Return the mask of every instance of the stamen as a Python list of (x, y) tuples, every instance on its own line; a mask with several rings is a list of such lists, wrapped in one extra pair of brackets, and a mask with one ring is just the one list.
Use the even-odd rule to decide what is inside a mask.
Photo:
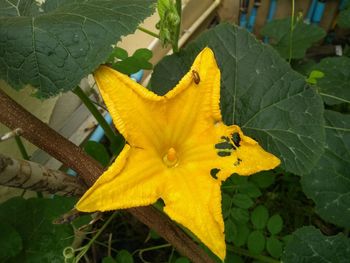
[(176, 166), (178, 161), (177, 153), (176, 150), (172, 147), (168, 149), (168, 151), (163, 158), (164, 163), (168, 166), (171, 167)]

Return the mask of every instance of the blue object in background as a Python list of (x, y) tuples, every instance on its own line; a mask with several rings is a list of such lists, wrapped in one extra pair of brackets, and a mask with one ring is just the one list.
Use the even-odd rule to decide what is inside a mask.
[[(270, 3), (269, 10), (267, 18), (267, 22), (268, 22), (272, 21), (276, 12), (277, 8), (277, 0), (271, 0)], [(264, 37), (264, 43), (268, 43), (269, 42), (269, 38), (268, 37)]]
[(254, 6), (252, 10), (251, 11), (247, 26), (247, 30), (250, 32), (253, 32), (254, 27), (256, 19), (257, 14), (258, 6), (257, 7), (254, 3)]
[(239, 24), (241, 27), (246, 28), (247, 26), (247, 16), (249, 5), (249, 0), (241, 0), (240, 13)]
[(317, 5), (317, 0), (312, 0), (311, 4), (308, 11), (307, 15), (304, 21), (305, 23), (310, 24), (311, 20), (312, 20), (316, 5)]
[(311, 22), (314, 24), (319, 24), (323, 16), (325, 8), (326, 2), (327, 1), (318, 1), (313, 14)]

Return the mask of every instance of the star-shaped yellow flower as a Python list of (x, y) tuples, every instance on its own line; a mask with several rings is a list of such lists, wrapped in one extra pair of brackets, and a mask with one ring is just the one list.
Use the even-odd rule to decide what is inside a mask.
[(238, 125), (227, 126), (223, 123), (219, 106), (220, 92), (220, 72), (211, 49), (205, 48), (196, 58), (190, 70), (182, 79), (176, 87), (163, 96), (158, 96), (135, 82), (125, 75), (105, 66), (101, 66), (95, 73), (95, 79), (116, 126), (127, 142), (126, 146), (113, 164), (109, 168), (83, 196), (76, 206), (78, 210), (87, 212), (104, 211), (149, 205), (161, 198), (165, 204), (164, 211), (169, 217), (186, 227), (220, 258), (224, 260), (226, 251), (223, 220), (221, 208), (221, 182), (234, 173), (248, 175), (264, 170), (275, 168), (281, 162), (278, 158), (262, 149), (256, 141), (244, 135)]

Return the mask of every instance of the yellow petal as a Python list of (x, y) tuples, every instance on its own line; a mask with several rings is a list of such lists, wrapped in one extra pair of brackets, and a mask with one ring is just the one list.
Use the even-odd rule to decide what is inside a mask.
[(116, 160), (109, 168), (82, 197), (75, 207), (80, 211), (86, 212), (101, 211), (105, 211), (128, 208), (132, 207), (149, 205), (157, 201), (166, 183), (166, 179), (162, 176), (165, 167), (157, 157), (141, 149), (133, 149), (127, 144)]
[(174, 168), (171, 177), (174, 179), (168, 182), (167, 190), (162, 196), (165, 203), (164, 211), (174, 220), (187, 228), (196, 236), (211, 250), (219, 257), (223, 260), (225, 257), (226, 250), (224, 232), (224, 225), (221, 210), (221, 196), (220, 181), (215, 180), (205, 174), (205, 168), (192, 165), (186, 165), (179, 168)]
[(101, 66), (94, 74), (95, 79), (103, 98), (112, 117), (114, 124), (130, 145), (144, 148), (148, 148), (152, 147), (157, 149), (161, 146), (162, 132), (162, 127), (164, 127), (165, 115), (165, 107), (163, 98), (149, 91), (125, 75), (105, 66)]

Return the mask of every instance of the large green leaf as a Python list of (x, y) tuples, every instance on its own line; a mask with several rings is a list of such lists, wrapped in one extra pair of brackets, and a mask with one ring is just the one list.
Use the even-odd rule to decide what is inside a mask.
[(52, 97), (60, 92), (70, 90), (76, 86), (84, 76), (88, 74), (107, 59), (112, 49), (111, 45), (117, 42), (121, 36), (132, 33), (140, 22), (152, 13), (154, 0), (72, 0), (68, 1), (58, 0), (48, 0), (41, 6), (37, 6), (35, 0), (14, 0), (10, 1), (2, 1), (0, 5), (0, 77), (6, 81), (15, 88), (20, 89), (26, 84), (30, 84), (38, 89), (36, 95), (40, 97)]
[(284, 253), (282, 257), (282, 261), (286, 263), (328, 263), (330, 262), (345, 263), (349, 262), (350, 254), (350, 239), (346, 238), (343, 234), (339, 234), (335, 236), (324, 236), (320, 231), (313, 227), (310, 226), (299, 229), (293, 233), (291, 241), (287, 245), (285, 249)]
[(290, 47), (291, 45), (291, 58), (300, 59), (304, 57), (307, 50), (314, 43), (325, 37), (326, 33), (322, 28), (315, 25), (306, 24), (302, 20), (295, 22), (295, 24), (292, 36), (292, 44), (290, 38), (291, 18), (287, 18), (285, 19), (277, 19), (270, 22), (264, 26), (261, 30), (261, 34), (269, 37), (272, 39), (271, 44), (273, 45), (283, 58), (289, 58), (290, 54)]
[(6, 202), (0, 205), (0, 222), (4, 222), (12, 226), (19, 234), (22, 238), (23, 244), (23, 249), (21, 253), (14, 258), (9, 262), (39, 263), (56, 262), (63, 262), (63, 256), (62, 252), (64, 247), (71, 245), (73, 240), (73, 228), (69, 225), (53, 225), (52, 221), (60, 215), (73, 208), (76, 198), (69, 198), (57, 197), (53, 199), (34, 198), (27, 200), (20, 198), (13, 198)]
[(17, 255), (22, 249), (22, 239), (18, 232), (9, 224), (4, 222), (0, 222), (0, 234), (1, 232), (0, 239), (0, 262), (5, 262), (10, 258)]
[(170, 88), (174, 87), (183, 75), (187, 72), (195, 57), (206, 45), (212, 48), (221, 71), (221, 99), (220, 104), (224, 122), (228, 124), (236, 124), (242, 127), (246, 134), (256, 139), (269, 151), (273, 153), (282, 160), (282, 166), (289, 171), (299, 174), (309, 173), (323, 151), (324, 136), (323, 117), (323, 106), (321, 98), (313, 89), (306, 85), (304, 77), (293, 71), (287, 63), (270, 47), (261, 43), (245, 30), (228, 24), (222, 24), (213, 29), (206, 32), (184, 50), (174, 55), (166, 57), (156, 66), (151, 81), (151, 87), (156, 93), (165, 94)]
[(344, 8), (340, 13), (338, 19), (338, 25), (343, 28), (350, 28), (350, 1), (348, 1), (344, 4)]
[(324, 77), (317, 80), (317, 85), (320, 89), (320, 93), (324, 99), (327, 104), (334, 104), (341, 103), (345, 102), (350, 103), (350, 58), (346, 57), (331, 57), (323, 59), (320, 63), (313, 66), (313, 69), (320, 71), (324, 73)]
[(350, 167), (350, 115), (346, 115), (331, 111), (325, 111), (326, 127), (326, 141), (325, 152), (311, 173), (303, 176), (301, 183), (306, 194), (315, 201), (317, 211), (324, 219), (343, 227), (350, 228)]

